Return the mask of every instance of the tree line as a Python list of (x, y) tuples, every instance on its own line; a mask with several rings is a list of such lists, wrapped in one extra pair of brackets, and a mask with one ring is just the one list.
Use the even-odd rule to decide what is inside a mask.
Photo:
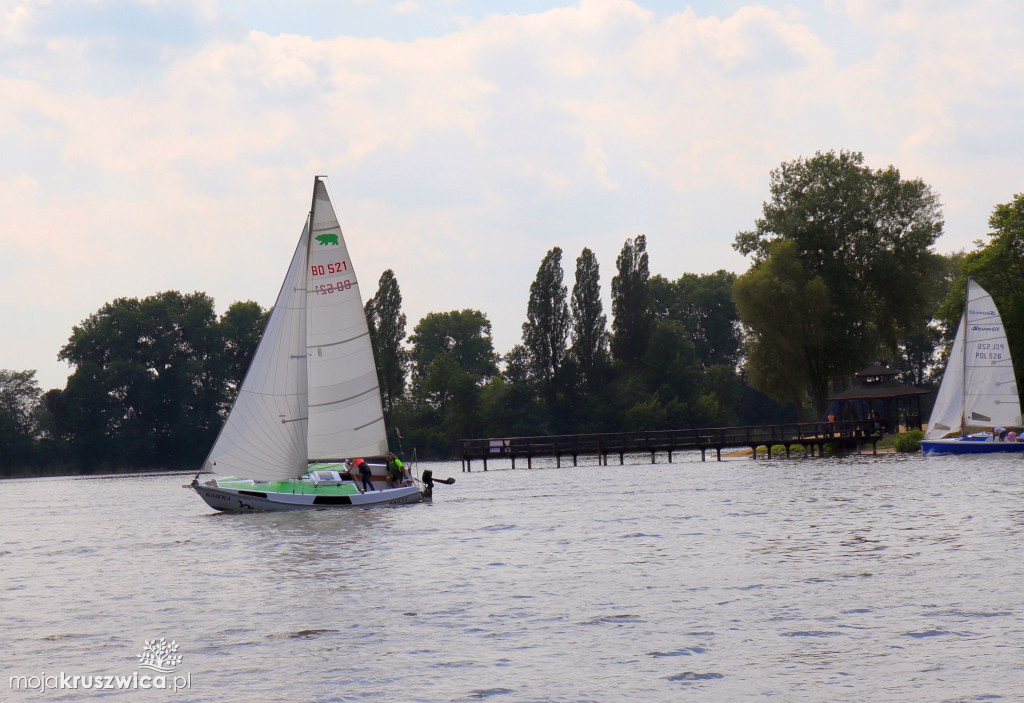
[(203, 459), (215, 437), (245, 372), (270, 313), (254, 302), (235, 302), (220, 318), (215, 315), (213, 299), (204, 293), (183, 294), (172, 290), (140, 299), (121, 298), (106, 304), (77, 326), (57, 356), (74, 367), (65, 388), (42, 392), (35, 380), (35, 371), (0, 371), (0, 470), (7, 474), (30, 467), (57, 467), (87, 473), (100, 469), (175, 468), (190, 466)]
[[(685, 274), (676, 281), (651, 273), (645, 234), (626, 239), (610, 282), (611, 318), (602, 307), (600, 267), (592, 250), (583, 248), (572, 267), (559, 246), (544, 255), (528, 292), (521, 342), (502, 355), (495, 351), (486, 313), (473, 309), (429, 313), (409, 331), (395, 272), (385, 270), (365, 307), (393, 447), (427, 458), (454, 456), (459, 438), (684, 428), (816, 419), (824, 412), (832, 378), (880, 361), (897, 370), (906, 383), (937, 385), (962, 309), (968, 275), (980, 280), (1001, 308), (1012, 352), (1024, 355), (1024, 194), (994, 208), (987, 240), (976, 241), (974, 251), (942, 256), (932, 248), (943, 227), (938, 197), (925, 182), (903, 178), (895, 167), (871, 170), (858, 152), (839, 151), (788, 161), (770, 173), (770, 195), (752, 229), (736, 234), (733, 247), (752, 260), (746, 273)], [(169, 291), (141, 299), (117, 299), (78, 324), (58, 356), (74, 368), (65, 388), (42, 392), (32, 371), (0, 371), (0, 469), (6, 476), (23, 467), (53, 465), (84, 472), (114, 468), (176, 468), (197, 466), (208, 451), (244, 374), (270, 312), (253, 302), (235, 303), (218, 318), (210, 296)]]
[(742, 378), (740, 327), (731, 293), (736, 276), (723, 270), (708, 275), (687, 274), (675, 282), (651, 273), (644, 234), (625, 240), (611, 284), (611, 325), (602, 305), (599, 267), (593, 252), (585, 247), (576, 259), (571, 291), (566, 281), (561, 247), (553, 247), (544, 257), (529, 290), (521, 341), (503, 356), (494, 352), (490, 322), (482, 311), (471, 309), (428, 314), (416, 324), (406, 343), (400, 331), (406, 327), (398, 284), (390, 269), (380, 277), (378, 292), (366, 305), (389, 425), (402, 433), (404, 444), (429, 457), (454, 456), (459, 438), (620, 431), (792, 420), (792, 410), (750, 387)]

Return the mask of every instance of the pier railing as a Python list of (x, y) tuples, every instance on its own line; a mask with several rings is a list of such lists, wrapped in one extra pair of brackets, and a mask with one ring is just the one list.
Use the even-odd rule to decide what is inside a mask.
[(514, 469), (516, 459), (526, 459), (529, 466), (535, 457), (554, 457), (560, 467), (562, 457), (572, 457), (574, 466), (580, 456), (596, 456), (606, 465), (609, 455), (617, 455), (622, 464), (626, 454), (649, 453), (655, 462), (658, 453), (665, 453), (670, 463), (673, 452), (699, 450), (704, 460), (707, 450), (715, 450), (717, 459), (721, 460), (721, 450), (729, 448), (750, 448), (756, 459), (759, 447), (766, 447), (770, 456), (771, 447), (782, 445), (788, 456), (791, 446), (799, 445), (812, 453), (827, 444), (860, 449), (864, 444), (876, 445), (886, 428), (884, 420), (796, 423), (753, 426), (700, 428), (654, 431), (466, 439), (460, 441), (464, 469), (469, 470), (472, 460), (482, 460), (486, 471), (488, 459), (510, 458)]

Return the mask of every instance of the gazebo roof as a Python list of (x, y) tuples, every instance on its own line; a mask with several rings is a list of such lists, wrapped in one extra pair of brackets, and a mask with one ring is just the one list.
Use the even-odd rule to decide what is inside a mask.
[(881, 364), (876, 363), (852, 375), (857, 380), (854, 386), (833, 395), (826, 400), (835, 401), (865, 400), (910, 397), (930, 394), (930, 391), (903, 384), (896, 381), (897, 372)]
[(858, 385), (832, 396), (826, 400), (830, 401), (861, 400), (901, 397), (905, 397), (930, 394), (931, 391), (893, 382), (879, 382), (874, 383)]
[(854, 376), (859, 378), (883, 376), (894, 376), (898, 373), (881, 364), (876, 363), (854, 374)]

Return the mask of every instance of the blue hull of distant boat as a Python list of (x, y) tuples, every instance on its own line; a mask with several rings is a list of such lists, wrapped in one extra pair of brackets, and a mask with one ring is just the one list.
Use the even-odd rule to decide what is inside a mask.
[(982, 454), (1016, 452), (1024, 453), (1024, 442), (995, 441), (983, 438), (971, 438), (963, 439), (958, 438), (954, 439), (921, 440), (922, 451), (926, 454)]

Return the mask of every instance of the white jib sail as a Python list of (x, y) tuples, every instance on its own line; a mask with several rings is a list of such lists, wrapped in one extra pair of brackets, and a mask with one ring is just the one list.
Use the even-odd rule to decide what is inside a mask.
[(925, 439), (938, 439), (952, 433), (959, 433), (963, 416), (964, 366), (964, 321), (962, 317), (958, 329), (925, 434)]
[(960, 428), (961, 419), (966, 430), (990, 429), (999, 426), (1020, 428), (1022, 421), (1020, 403), (1010, 352), (1001, 318), (991, 296), (973, 280), (969, 278), (966, 307), (929, 424), (926, 438), (933, 439)]
[(308, 255), (306, 319), (308, 356), (308, 458), (313, 461), (358, 457), (383, 456), (387, 451), (387, 439), (374, 357), (357, 277), (342, 233), (324, 183), (317, 179), (315, 189), (314, 215)]
[(308, 223), (300, 238), (283, 284), (255, 353), (232, 408), (204, 465), (204, 469), (222, 475), (232, 475), (267, 481), (295, 478), (305, 473), (307, 465), (306, 300), (305, 273), (307, 269)]

